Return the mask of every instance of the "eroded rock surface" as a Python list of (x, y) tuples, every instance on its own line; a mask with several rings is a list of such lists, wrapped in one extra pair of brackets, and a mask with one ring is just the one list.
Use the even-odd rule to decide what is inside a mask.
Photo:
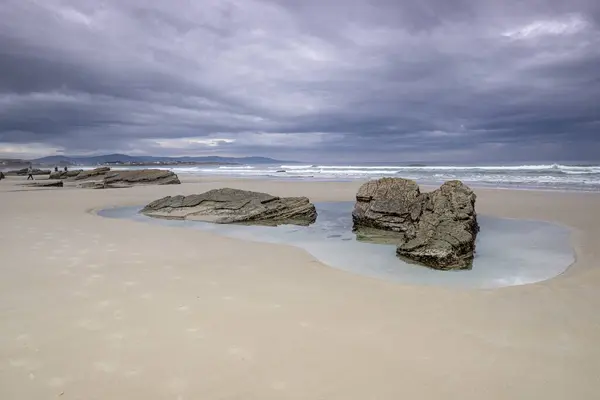
[(168, 170), (152, 169), (134, 170), (112, 171), (107, 167), (89, 171), (84, 171), (85, 175), (80, 174), (73, 180), (77, 182), (77, 187), (84, 188), (103, 189), (110, 188), (127, 188), (140, 185), (159, 185), (180, 184), (178, 176), (174, 173)]
[(79, 175), (84, 170), (70, 170), (68, 171), (62, 171), (52, 172), (50, 175), (49, 179), (64, 179), (73, 178)]
[(127, 187), (139, 185), (162, 185), (179, 184), (181, 183), (177, 175), (173, 172), (168, 170), (154, 169), (143, 169), (141, 170), (136, 170), (116, 171), (108, 173), (104, 176), (103, 184), (105, 188), (116, 187)]
[[(5, 173), (8, 176), (27, 176), (28, 174), (28, 168), (24, 168), (22, 169), (9, 171)], [(33, 176), (42, 175), (48, 175), (50, 174), (50, 170), (44, 170), (36, 168), (32, 168), (32, 174)]]
[(289, 197), (281, 198), (264, 193), (228, 188), (210, 190), (204, 193), (186, 196), (168, 196), (148, 204), (141, 212), (146, 215), (154, 217), (176, 219), (184, 219), (204, 221), (224, 224), (231, 223), (243, 223), (263, 225), (278, 225), (282, 224), (309, 225), (315, 222), (317, 215), (315, 207), (306, 197)]
[(39, 180), (41, 181), (37, 181), (30, 183), (25, 184), (25, 186), (32, 187), (38, 187), (42, 188), (49, 187), (63, 187), (64, 185), (62, 180)]
[(101, 167), (90, 170), (82, 171), (80, 171), (74, 178), (75, 182), (76, 181), (88, 179), (92, 179), (102, 177), (109, 172), (110, 172), (110, 168), (108, 167)]
[(471, 269), (474, 256), (476, 236), (479, 230), (476, 217), (475, 206), (476, 196), (470, 188), (459, 181), (450, 181), (445, 183), (438, 189), (429, 193), (421, 193), (417, 184), (411, 180), (399, 178), (384, 178), (365, 183), (358, 191), (353, 215), (353, 230), (357, 233), (357, 237), (362, 240), (397, 244), (397, 255), (408, 260), (416, 262), (435, 269)]

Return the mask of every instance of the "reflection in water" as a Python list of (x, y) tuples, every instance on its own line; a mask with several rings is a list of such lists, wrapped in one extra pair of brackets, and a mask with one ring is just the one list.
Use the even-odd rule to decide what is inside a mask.
[(285, 225), (277, 227), (238, 225), (223, 225), (193, 221), (155, 219), (137, 213), (140, 207), (127, 207), (102, 210), (99, 215), (111, 218), (123, 218), (161, 225), (176, 226), (212, 232), (219, 235), (254, 241), (289, 244), (303, 248), (326, 265), (354, 273), (408, 284), (431, 285), (470, 288), (494, 288), (540, 282), (554, 277), (565, 271), (575, 260), (569, 242), (569, 232), (566, 228), (545, 222), (495, 218), (478, 215), (478, 219), (481, 229), (477, 239), (476, 254), (472, 270), (440, 271), (404, 262), (396, 257), (394, 244), (375, 244), (358, 241), (352, 231), (351, 212), (354, 204), (350, 202), (332, 203), (317, 203), (318, 218), (316, 223), (308, 227)]

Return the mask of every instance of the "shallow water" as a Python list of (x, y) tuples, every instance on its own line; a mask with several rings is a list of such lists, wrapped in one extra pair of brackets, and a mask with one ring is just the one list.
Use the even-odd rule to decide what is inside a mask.
[(395, 254), (395, 246), (358, 242), (351, 230), (352, 226), (351, 214), (353, 202), (316, 203), (319, 215), (316, 223), (308, 227), (286, 225), (277, 227), (214, 224), (205, 222), (157, 219), (138, 214), (141, 207), (125, 207), (102, 210), (98, 214), (102, 217), (132, 219), (141, 222), (203, 230), (225, 236), (254, 241), (288, 244), (303, 248), (326, 265), (357, 274), (409, 284), (446, 286), (468, 288), (494, 288), (527, 284), (543, 281), (563, 273), (574, 260), (574, 255), (569, 242), (569, 230), (561, 226), (546, 222), (477, 216), (481, 229), (477, 239), (476, 254), (472, 270), (452, 271), (439, 271), (401, 261)]

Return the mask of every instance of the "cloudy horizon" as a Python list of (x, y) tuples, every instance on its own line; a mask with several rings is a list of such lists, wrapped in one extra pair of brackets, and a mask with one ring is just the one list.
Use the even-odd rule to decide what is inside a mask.
[(555, 160), (600, 161), (600, 3), (596, 0), (469, 1), (465, 0), (198, 0), (151, 1), (131, 0), (0, 0), (0, 140), (0, 157), (30, 158), (61, 154), (93, 155), (115, 153), (164, 156), (257, 156), (306, 161), (430, 161), (497, 162)]

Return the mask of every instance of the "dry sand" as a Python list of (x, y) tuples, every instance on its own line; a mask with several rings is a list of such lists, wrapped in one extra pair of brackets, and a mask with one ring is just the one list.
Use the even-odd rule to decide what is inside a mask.
[(502, 190), (478, 190), (478, 213), (553, 221), (572, 227), (577, 263), (561, 276), (539, 284), (490, 290), (462, 290), (401, 285), (354, 275), (321, 264), (299, 248), (216, 237), (206, 232), (107, 219), (91, 214), (89, 210), (111, 206), (143, 204), (168, 194), (188, 194), (224, 186), (263, 191), (281, 195), (307, 195), (314, 201), (351, 200), (360, 183), (312, 183), (186, 178), (184, 185), (111, 190), (51, 189), (21, 191), (24, 178), (0, 181), (0, 400), (52, 399), (203, 399), (327, 399), (478, 399), (599, 399), (600, 387), (600, 195)]

